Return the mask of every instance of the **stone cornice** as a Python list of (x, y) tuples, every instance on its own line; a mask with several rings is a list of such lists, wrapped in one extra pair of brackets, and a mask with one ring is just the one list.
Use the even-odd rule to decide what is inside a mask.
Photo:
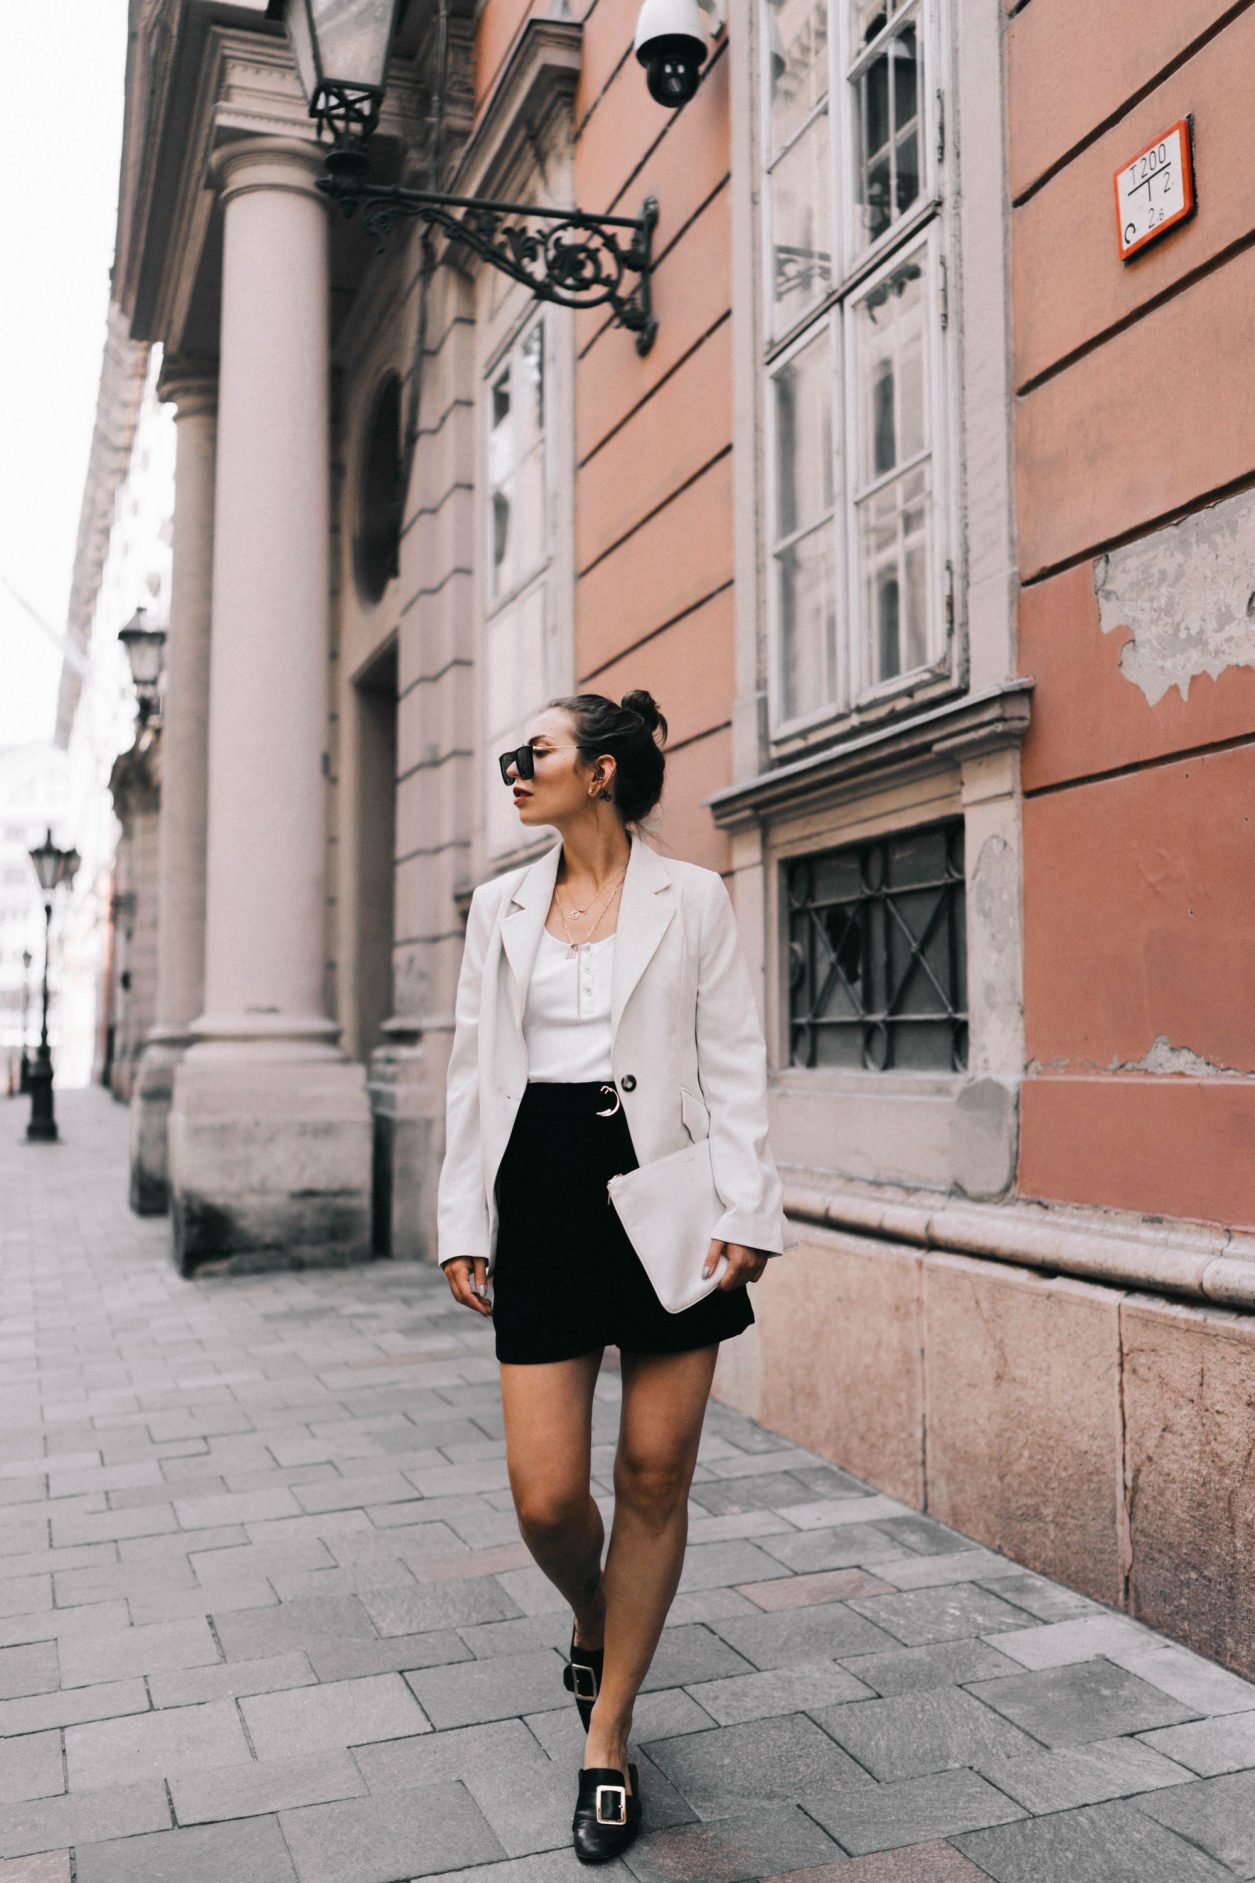
[(703, 799), (719, 828), (734, 829), (750, 826), (777, 814), (814, 809), (891, 778), (957, 765), (968, 759), (1020, 744), (1028, 727), (1032, 680), (1025, 678), (945, 702), (904, 719), (892, 720), (722, 789)]
[(542, 134), (554, 112), (571, 111), (582, 62), (582, 24), (569, 18), (534, 17), (527, 19), (501, 76), (464, 145), (456, 171), (448, 186), (451, 193), (492, 198), (508, 197), (520, 168), (534, 169), (529, 140)]

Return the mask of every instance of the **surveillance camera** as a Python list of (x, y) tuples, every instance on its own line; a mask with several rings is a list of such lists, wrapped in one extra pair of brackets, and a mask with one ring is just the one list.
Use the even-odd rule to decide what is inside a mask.
[(677, 109), (694, 96), (707, 55), (707, 43), (702, 11), (710, 12), (716, 32), (723, 25), (721, 0), (643, 0), (633, 44), (637, 59), (645, 68), (649, 93), (657, 103)]

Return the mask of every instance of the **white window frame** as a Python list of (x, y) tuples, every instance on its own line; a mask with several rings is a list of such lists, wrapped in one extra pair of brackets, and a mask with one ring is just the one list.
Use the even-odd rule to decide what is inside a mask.
[[(551, 692), (562, 691), (565, 658), (561, 614), (555, 588), (561, 566), (560, 519), (565, 487), (560, 454), (563, 402), (559, 394), (558, 333), (550, 304), (529, 299), (522, 314), (485, 364), (480, 379), (478, 442), (481, 476), (479, 488), (479, 540), (483, 575), (480, 626), (482, 667), (479, 691), (480, 749), (485, 752), (489, 790), (498, 753), (510, 743), (511, 733), (489, 727), (490, 666), (489, 647), (493, 624), (511, 612), (523, 609), (538, 590), (541, 596), (542, 642), (547, 669), (534, 700), (528, 703), (516, 724), (519, 744), (523, 735), (523, 723)], [(493, 558), (493, 516), (488, 449), (491, 432), (492, 385), (508, 362), (512, 369), (527, 336), (537, 325), (541, 329), (544, 412), (542, 463), (545, 552), (525, 577), (494, 599), (490, 593)], [(493, 848), (489, 816), (483, 824), (486, 855), (495, 861), (519, 847), (516, 830), (503, 847)]]
[[(917, 203), (870, 243), (860, 242), (858, 193), (859, 133), (855, 79), (881, 42), (848, 57), (851, 0), (829, 0), (827, 98), (808, 117), (827, 114), (829, 181), (834, 223), (830, 245), (838, 275), (827, 293), (778, 337), (772, 337), (774, 319), (772, 197), (767, 151), (770, 129), (770, 72), (762, 25), (764, 0), (756, 6), (759, 132), (756, 163), (761, 210), (760, 385), (764, 400), (764, 488), (768, 736), (773, 745), (792, 742), (819, 728), (846, 721), (954, 680), (960, 658), (954, 600), (961, 508), (951, 444), (952, 414), (956, 413), (957, 365), (950, 339), (952, 216), (948, 188), (952, 142), (944, 123), (949, 86), (944, 29), (950, 0), (917, 0), (902, 9), (894, 26), (914, 10), (923, 61), (920, 103), (920, 193)], [(854, 505), (857, 402), (852, 396), (855, 310), (862, 296), (916, 248), (927, 253), (932, 534), (929, 596), (932, 660), (874, 685), (867, 678), (870, 624), (864, 619)], [(833, 660), (835, 696), (806, 712), (784, 716), (784, 674), (775, 543), (779, 467), (773, 376), (827, 321), (833, 362), (832, 405), (833, 562), (837, 620)]]

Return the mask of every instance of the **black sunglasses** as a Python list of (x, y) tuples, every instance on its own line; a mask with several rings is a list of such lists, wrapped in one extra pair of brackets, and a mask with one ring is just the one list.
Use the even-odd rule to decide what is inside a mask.
[[(507, 785), (514, 783), (509, 776), (509, 767), (513, 763), (520, 779), (530, 779), (534, 777), (534, 749), (530, 744), (499, 754), (499, 761), (503, 782)], [(543, 750), (574, 749), (566, 746), (548, 746)]]

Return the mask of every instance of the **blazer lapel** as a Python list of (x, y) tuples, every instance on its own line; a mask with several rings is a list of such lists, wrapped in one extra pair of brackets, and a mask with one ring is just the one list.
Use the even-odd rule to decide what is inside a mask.
[(676, 903), (667, 862), (640, 839), (632, 835), (630, 856), (622, 888), (611, 974), (611, 1037), (616, 1036), (623, 1009), (675, 913)]
[(521, 1038), (526, 994), (546, 915), (551, 903), (562, 846), (560, 839), (532, 863), (520, 879), (500, 924), (502, 950), (509, 968), (511, 1010)]
[[(670, 874), (665, 860), (640, 839), (631, 834), (629, 858), (621, 890), (612, 967), (611, 996), (611, 1030), (613, 1039), (624, 1007), (676, 910)], [(500, 926), (502, 952), (508, 965), (511, 1011), (521, 1037), (527, 989), (553, 893), (562, 849), (561, 839), (532, 863), (519, 881)]]

